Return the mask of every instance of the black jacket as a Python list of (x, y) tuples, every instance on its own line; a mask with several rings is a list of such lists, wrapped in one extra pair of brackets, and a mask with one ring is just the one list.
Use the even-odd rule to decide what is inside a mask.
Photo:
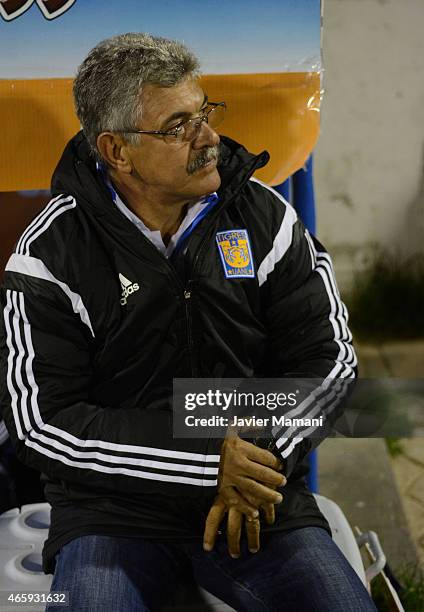
[[(54, 553), (67, 541), (79, 535), (97, 533), (170, 539), (202, 536), (204, 520), (216, 492), (221, 440), (174, 439), (172, 433), (171, 384), (175, 377), (239, 378), (257, 376), (354, 376), (356, 361), (346, 323), (347, 317), (335, 284), (329, 256), (317, 241), (309, 236), (293, 209), (273, 191), (249, 177), (269, 160), (266, 152), (255, 157), (230, 139), (222, 138), (221, 184), (218, 204), (198, 225), (189, 238), (187, 252), (173, 266), (114, 205), (108, 190), (97, 173), (82, 132), (70, 141), (54, 174), (52, 185), (54, 198), (25, 231), (7, 265), (3, 290), (4, 326), (1, 346), (2, 404), (7, 427), (20, 458), (43, 473), (46, 495), (53, 508), (50, 535), (45, 548), (45, 570), (51, 570)], [(317, 524), (329, 529), (305, 484), (305, 454), (319, 441), (306, 438), (294, 446), (289, 438), (281, 447), (289, 479), (274, 530)], [(247, 229), (254, 269), (250, 276), (227, 278), (216, 238), (219, 231)], [(119, 274), (133, 286), (123, 294)]]

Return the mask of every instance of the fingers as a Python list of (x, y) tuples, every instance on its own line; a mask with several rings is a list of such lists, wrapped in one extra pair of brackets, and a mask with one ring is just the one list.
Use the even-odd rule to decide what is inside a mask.
[(248, 548), (251, 553), (257, 553), (260, 547), (260, 522), (258, 518), (253, 520), (246, 520), (245, 525), (246, 532), (248, 545)]
[[(219, 527), (227, 511), (228, 511), (227, 529), (227, 541), (229, 554), (234, 559), (240, 558), (240, 547), (241, 531), (244, 517), (243, 513), (233, 506), (229, 507), (224, 499), (217, 497), (207, 517), (206, 522), (203, 541), (203, 547), (205, 551), (210, 551), (214, 548)], [(248, 548), (251, 553), (255, 553), (259, 551), (260, 547), (260, 522), (259, 517), (253, 518), (246, 515), (245, 525)], [(271, 503), (262, 507), (268, 524), (272, 524), (275, 518), (274, 507)]]
[(246, 458), (252, 462), (257, 463), (276, 471), (282, 470), (282, 462), (271, 452), (265, 449), (263, 449), (248, 441), (244, 440), (236, 435), (227, 434), (227, 436), (222, 445), (221, 454), (224, 458), (228, 457), (230, 461), (236, 461), (241, 458)]
[(272, 469), (256, 463), (250, 461), (248, 465), (246, 465), (246, 475), (264, 484), (272, 486), (282, 486), (286, 484), (286, 477), (282, 474)]
[[(240, 557), (240, 545), (241, 531), (243, 519), (243, 515), (236, 508), (230, 508), (228, 513), (227, 536), (228, 548), (230, 556), (235, 559)], [(255, 519), (246, 519), (245, 526), (247, 538), (248, 548), (251, 553), (255, 553), (259, 551), (260, 545), (260, 522), (259, 517)]]
[(255, 481), (248, 478), (244, 478), (239, 480), (238, 487), (243, 496), (252, 496), (260, 500), (260, 504), (269, 503), (277, 504), (282, 502), (283, 497), (280, 493), (261, 484)]
[(265, 520), (268, 525), (270, 525), (274, 524), (275, 520), (275, 511), (274, 504), (266, 504), (262, 506), (262, 509), (264, 513)]
[(227, 532), (227, 536), (228, 548), (230, 556), (235, 559), (240, 557), (240, 544), (241, 530), (243, 515), (235, 508), (231, 507), (228, 512)]
[(243, 499), (245, 499), (250, 505), (251, 506), (255, 508), (258, 508), (262, 505), (263, 501), (247, 493), (243, 495)]
[(206, 551), (210, 551), (214, 548), (219, 526), (226, 513), (227, 505), (223, 500), (217, 499), (214, 503), (209, 512), (206, 521), (203, 539), (203, 549)]
[(251, 495), (246, 494), (246, 499), (252, 507), (260, 507), (264, 515), (265, 522), (269, 525), (273, 525), (275, 522), (275, 509), (274, 504), (270, 503), (263, 504), (256, 498)]
[(281, 469), (282, 465), (281, 461), (271, 452), (265, 449), (263, 449), (249, 442), (242, 440), (244, 447), (246, 455), (251, 461), (258, 463), (262, 465), (278, 471)]
[(245, 515), (250, 517), (255, 518), (259, 516), (259, 512), (258, 510), (260, 503), (255, 503), (255, 498), (251, 498), (254, 503), (251, 503), (249, 499), (245, 498), (237, 492), (234, 487), (222, 487), (220, 490), (220, 495), (229, 507), (234, 507)]
[[(221, 455), (219, 475), (219, 487), (233, 486), (244, 496), (251, 491), (247, 487), (247, 481), (250, 480), (252, 485), (255, 481), (263, 486), (273, 488), (284, 486), (287, 482), (285, 476), (277, 470), (281, 467), (281, 462), (270, 452), (258, 447), (237, 437), (227, 437), (223, 443)], [(270, 502), (278, 503), (278, 499), (273, 495), (263, 498), (260, 492), (264, 493), (264, 489), (259, 489), (259, 495), (261, 503)]]

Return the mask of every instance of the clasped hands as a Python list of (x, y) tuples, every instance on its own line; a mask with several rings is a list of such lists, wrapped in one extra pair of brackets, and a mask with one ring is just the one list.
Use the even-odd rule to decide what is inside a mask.
[(228, 513), (227, 524), (227, 538), (229, 554), (234, 558), (238, 558), (240, 554), (240, 542), (241, 532), (244, 520), (248, 546), (250, 553), (258, 552), (260, 545), (260, 511), (263, 512), (266, 523), (272, 525), (275, 520), (275, 505), (281, 503), (284, 497), (274, 489), (286, 484), (286, 478), (281, 472), (282, 464), (272, 453), (236, 436), (232, 436), (225, 439), (222, 446), (218, 482), (218, 493), (207, 516), (203, 541), (203, 549), (210, 552), (214, 547), (219, 528), (224, 516)]

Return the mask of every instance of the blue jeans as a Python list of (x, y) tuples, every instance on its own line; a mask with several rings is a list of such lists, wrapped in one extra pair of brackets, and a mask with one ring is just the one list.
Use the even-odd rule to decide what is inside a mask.
[[(204, 552), (199, 542), (168, 544), (141, 539), (103, 536), (82, 536), (65, 545), (57, 556), (57, 564), (52, 586), (52, 591), (70, 591), (70, 605), (66, 612), (141, 612), (159, 610), (186, 575), (192, 572), (197, 583), (239, 611), (258, 612), (376, 612), (376, 608), (362, 582), (326, 531), (318, 527), (308, 527), (272, 534), (262, 534), (260, 551), (254, 555), (247, 551), (246, 542), (242, 543), (242, 556), (234, 560), (228, 555), (225, 538), (220, 537), (213, 552)], [(48, 607), (46, 611), (57, 612), (58, 608)]]

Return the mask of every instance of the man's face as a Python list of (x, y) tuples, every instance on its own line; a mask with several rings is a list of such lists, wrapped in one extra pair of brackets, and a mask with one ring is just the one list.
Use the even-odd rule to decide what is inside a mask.
[[(204, 121), (198, 135), (192, 142), (167, 142), (160, 136), (145, 134), (140, 135), (140, 145), (128, 148), (133, 168), (132, 176), (136, 181), (141, 198), (144, 192), (150, 198), (155, 197), (164, 203), (185, 200), (195, 200), (204, 195), (217, 190), (220, 184), (220, 179), (217, 169), (217, 159), (208, 162), (215, 146), (215, 154), (220, 138)], [(141, 123), (136, 128), (142, 130), (155, 130), (166, 131), (171, 130), (184, 121), (198, 115), (206, 105), (205, 95), (197, 80), (190, 78), (173, 87), (160, 87), (149, 84), (145, 86), (141, 97), (142, 109)]]

